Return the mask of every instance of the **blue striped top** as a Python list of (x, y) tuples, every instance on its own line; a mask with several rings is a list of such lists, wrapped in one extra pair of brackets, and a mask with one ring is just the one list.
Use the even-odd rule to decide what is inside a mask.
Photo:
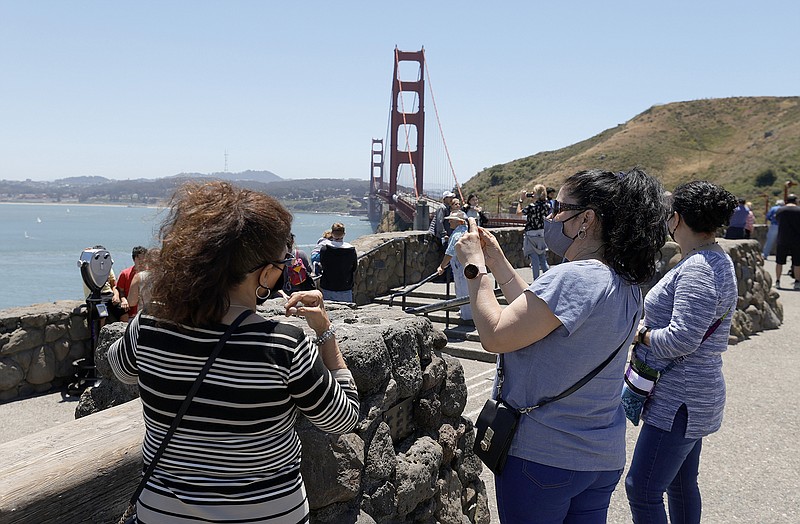
[[(700, 438), (718, 430), (721, 425), (725, 400), (725, 385), (722, 369), (722, 354), (727, 348), (732, 316), (735, 310), (738, 297), (734, 266), (729, 256), (717, 247), (694, 254), (682, 260), (653, 287), (645, 298), (645, 325), (652, 328), (650, 335), (650, 346), (636, 345), (636, 354), (651, 367), (662, 370), (678, 357), (686, 357), (660, 378), (653, 394), (645, 405), (642, 418), (646, 423), (669, 432), (675, 415), (682, 404), (686, 404), (689, 413), (685, 438)], [(701, 344), (702, 338), (713, 323), (728, 311), (727, 315), (715, 331)]]

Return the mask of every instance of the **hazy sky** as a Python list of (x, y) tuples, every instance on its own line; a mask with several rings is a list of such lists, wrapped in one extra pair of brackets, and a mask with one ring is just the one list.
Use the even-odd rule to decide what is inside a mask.
[[(371, 138), (383, 138), (387, 131), (394, 46), (411, 51), (425, 47), (430, 76), (445, 136), (459, 181), (464, 182), (483, 168), (542, 151), (561, 148), (626, 121), (657, 103), (736, 96), (796, 96), (800, 87), (800, 4), (797, 0), (644, 2), (638, 1), (355, 2), (221, 1), (82, 1), (0, 0), (0, 178), (45, 180), (86, 174), (117, 178), (154, 178), (184, 172), (222, 172), (228, 150), (228, 171), (269, 170), (284, 178), (368, 178)], [(427, 99), (428, 135), (437, 134), (431, 101)]]

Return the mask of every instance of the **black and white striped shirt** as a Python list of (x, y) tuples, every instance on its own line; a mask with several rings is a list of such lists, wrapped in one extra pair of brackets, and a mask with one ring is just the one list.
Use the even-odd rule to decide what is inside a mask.
[[(298, 409), (323, 432), (342, 433), (352, 430), (357, 420), (360, 402), (349, 370), (327, 371), (317, 349), (300, 328), (283, 323), (265, 320), (239, 325), (212, 366), (160, 460), (137, 507), (139, 522), (185, 522), (192, 519), (219, 522), (307, 522), (308, 506), (299, 472), (301, 448), (294, 426)], [(146, 426), (143, 453), (145, 467), (149, 464), (194, 380), (228, 326), (219, 325), (202, 328), (180, 326), (140, 314), (130, 323), (124, 336), (109, 349), (108, 358), (114, 373), (122, 382), (139, 384)]]

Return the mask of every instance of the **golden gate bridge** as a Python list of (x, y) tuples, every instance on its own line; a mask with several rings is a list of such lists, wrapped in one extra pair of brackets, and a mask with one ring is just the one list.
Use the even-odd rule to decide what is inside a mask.
[[(401, 51), (395, 46), (390, 112), (385, 139), (372, 138), (369, 210), (369, 218), (374, 224), (382, 219), (385, 205), (394, 215), (396, 228), (424, 230), (428, 228), (430, 213), (441, 204), (441, 197), (444, 191), (454, 191), (462, 203), (466, 203), (466, 196), (462, 192), (444, 136), (426, 62), (424, 48), (418, 51)], [(489, 227), (509, 225), (520, 225), (525, 222), (515, 214), (501, 212), (501, 207), (498, 199), (496, 212), (483, 208), (489, 220)], [(439, 133), (429, 138), (428, 166), (425, 165), (426, 137), (425, 129), (426, 119), (425, 107), (426, 91), (429, 92)], [(384, 170), (388, 143), (388, 173)]]

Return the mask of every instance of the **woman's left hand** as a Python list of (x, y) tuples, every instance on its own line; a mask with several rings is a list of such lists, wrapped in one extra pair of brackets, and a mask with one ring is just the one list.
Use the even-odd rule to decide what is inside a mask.
[(464, 265), (470, 263), (480, 265), (485, 265), (483, 248), (475, 219), (471, 217), (468, 220), (468, 231), (461, 236), (456, 245), (456, 253), (459, 261)]
[(330, 327), (331, 323), (325, 310), (322, 293), (316, 289), (311, 291), (300, 291), (292, 293), (285, 304), (286, 316), (297, 315), (305, 318), (310, 328), (314, 330), (317, 335), (321, 334)]

